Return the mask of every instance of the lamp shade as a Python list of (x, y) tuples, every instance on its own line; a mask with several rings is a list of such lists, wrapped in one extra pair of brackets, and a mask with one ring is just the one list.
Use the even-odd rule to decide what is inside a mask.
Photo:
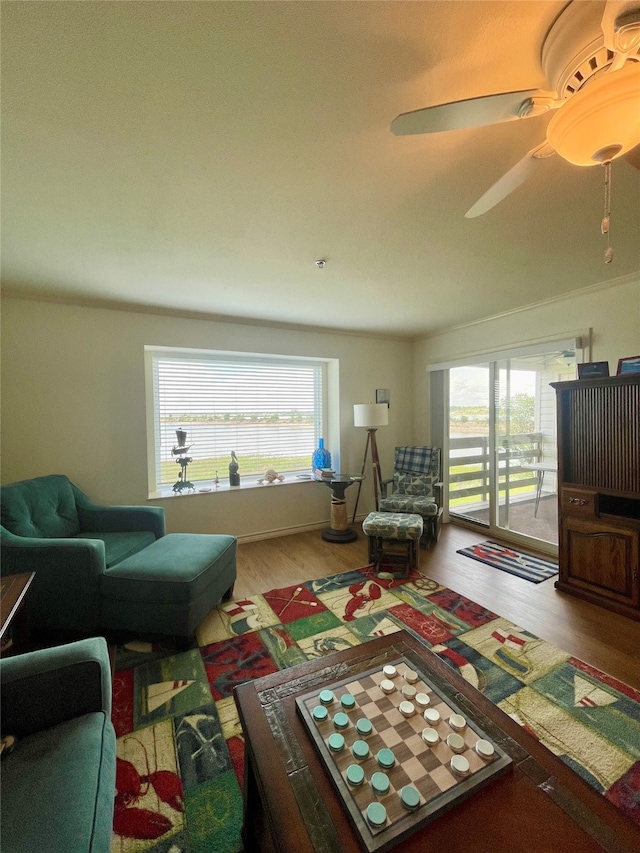
[(388, 425), (388, 407), (386, 403), (376, 404), (369, 403), (367, 404), (354, 404), (354, 427), (373, 428)]
[(589, 82), (566, 102), (553, 116), (547, 128), (547, 140), (561, 157), (576, 165), (583, 166), (595, 165), (622, 155), (640, 143), (640, 63), (628, 63), (617, 71), (607, 73)]

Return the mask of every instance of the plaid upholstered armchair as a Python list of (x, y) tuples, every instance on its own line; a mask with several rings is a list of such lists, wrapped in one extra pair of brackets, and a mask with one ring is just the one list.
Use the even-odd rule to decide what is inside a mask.
[(442, 503), (441, 452), (440, 448), (406, 446), (395, 448), (394, 473), (393, 478), (380, 482), (382, 497), (379, 506), (379, 512), (390, 512), (415, 513), (423, 517), (423, 529), (422, 544), (436, 543), (441, 528), (443, 509)]

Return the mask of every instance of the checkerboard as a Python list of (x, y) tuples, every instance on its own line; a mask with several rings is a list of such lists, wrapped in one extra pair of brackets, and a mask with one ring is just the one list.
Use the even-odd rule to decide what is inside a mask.
[[(296, 700), (298, 710), (366, 850), (383, 851), (391, 848), (420, 828), (509, 769), (512, 759), (424, 673), (404, 657), (387, 663), (395, 669), (395, 675), (389, 680), (381, 665), (341, 681), (324, 684)], [(386, 813), (384, 824), (372, 826), (367, 810), (372, 803), (381, 803)], [(416, 790), (419, 800), (417, 805), (410, 809), (402, 803), (400, 793), (406, 785)], [(372, 774), (382, 772), (388, 777), (389, 789), (386, 793), (376, 793), (372, 785)], [(347, 769), (358, 764), (364, 772), (364, 782), (353, 786), (347, 779)], [(395, 760), (394, 767), (385, 770), (377, 761), (379, 750), (392, 750)], [(355, 741), (364, 741), (369, 746), (369, 755), (363, 759), (357, 759), (351, 751)], [(466, 772), (462, 775), (451, 769), (451, 759), (458, 754), (469, 763)], [(490, 757), (482, 757), (475, 749), (479, 740), (489, 741), (494, 751)], [(344, 747), (337, 751), (330, 749), (329, 740), (336, 733), (344, 737)], [(357, 723), (364, 718), (371, 722), (371, 733), (363, 736), (357, 730)], [(422, 738), (424, 728), (436, 729), (437, 743), (430, 744)], [(430, 722), (422, 716), (426, 709), (436, 710), (440, 718), (437, 723)], [(399, 706), (408, 701), (415, 707), (415, 713), (404, 717)], [(455, 753), (446, 742), (450, 734), (461, 737)], [(337, 728), (334, 721), (336, 714), (344, 714), (347, 721), (345, 728)], [(326, 708), (326, 719), (318, 721), (314, 718), (314, 708)], [(409, 686), (416, 690), (416, 697), (406, 698), (401, 689)], [(341, 697), (353, 696), (353, 708), (343, 707)], [(381, 688), (382, 681), (392, 682), (394, 689), (388, 693)], [(427, 705), (418, 705), (415, 698), (422, 693), (421, 700)], [(334, 698), (329, 702), (325, 691), (330, 691)], [(455, 729), (449, 721), (453, 715), (457, 725)], [(464, 724), (460, 729), (460, 715)]]

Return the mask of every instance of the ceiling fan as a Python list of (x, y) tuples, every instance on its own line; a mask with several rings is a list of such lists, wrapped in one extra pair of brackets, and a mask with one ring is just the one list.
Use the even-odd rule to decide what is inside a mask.
[[(541, 60), (550, 90), (533, 89), (495, 94), (437, 105), (401, 114), (390, 124), (394, 135), (420, 134), (476, 127), (538, 116), (553, 110), (545, 140), (531, 150), (478, 200), (465, 215), (470, 219), (487, 212), (530, 177), (542, 160), (556, 153), (571, 163), (584, 166), (604, 164), (610, 169), (611, 160), (625, 154), (640, 144), (640, 0), (607, 0), (606, 5), (600, 3), (572, 0), (554, 22), (543, 43)], [(608, 232), (608, 211), (604, 211), (603, 234)], [(609, 171), (604, 181), (606, 202), (608, 197)]]

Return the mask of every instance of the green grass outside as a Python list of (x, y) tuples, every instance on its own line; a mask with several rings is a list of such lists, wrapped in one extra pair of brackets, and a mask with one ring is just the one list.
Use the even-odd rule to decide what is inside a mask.
[[(482, 472), (483, 472), (482, 466), (478, 466), (472, 467), (468, 465), (462, 466), (453, 466), (450, 470), (450, 474), (463, 473), (469, 473), (477, 470), (481, 476), (476, 480), (467, 480), (459, 484), (459, 491), (463, 491), (470, 488), (481, 487), (483, 482)], [(456, 490), (454, 486), (451, 486), (449, 492), (449, 503), (450, 507), (461, 506), (471, 503), (476, 503), (482, 499), (481, 494), (469, 495), (463, 495), (460, 497), (454, 497)], [(535, 493), (535, 487), (531, 485), (524, 486), (520, 488), (514, 488), (510, 485), (509, 494), (514, 495), (520, 494)], [(531, 472), (523, 472), (511, 475), (510, 484), (519, 480), (531, 478)], [(499, 488), (499, 495), (506, 495), (506, 490)], [(487, 489), (487, 496), (490, 490)]]
[[(311, 470), (311, 454), (302, 456), (274, 457), (266, 458), (254, 456), (238, 456), (239, 470), (240, 477), (251, 476), (262, 477), (268, 469), (273, 468), (279, 473), (288, 471)], [(221, 457), (213, 457), (202, 459), (195, 459), (187, 467), (187, 477), (189, 481), (213, 480), (217, 473), (220, 480), (228, 478), (229, 474), (228, 467), (231, 460), (229, 455)], [(181, 469), (176, 460), (168, 460), (161, 463), (161, 484), (172, 484), (178, 480), (178, 475)]]

